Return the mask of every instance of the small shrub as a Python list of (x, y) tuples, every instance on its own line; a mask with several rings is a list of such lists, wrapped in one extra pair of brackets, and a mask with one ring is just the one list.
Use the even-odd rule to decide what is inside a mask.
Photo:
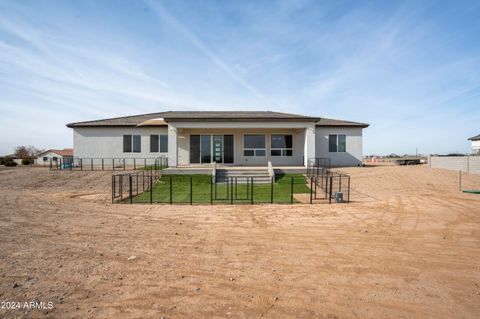
[(3, 160), (2, 164), (5, 165), (8, 163), (13, 162), (14, 162), (12, 158), (8, 156), (7, 156), (3, 158)]
[(0, 157), (0, 165), (4, 165), (5, 161), (5, 158), (4, 157)]
[(32, 163), (30, 159), (26, 158), (25, 158), (21, 160), (21, 164), (24, 165), (30, 165)]
[(8, 167), (13, 167), (17, 166), (17, 163), (12, 160), (13, 161), (6, 162), (4, 165)]

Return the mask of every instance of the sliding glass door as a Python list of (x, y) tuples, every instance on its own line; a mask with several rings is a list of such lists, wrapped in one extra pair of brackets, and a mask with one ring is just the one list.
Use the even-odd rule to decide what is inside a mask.
[(233, 135), (190, 135), (190, 164), (196, 164), (211, 163), (213, 161), (219, 163), (234, 164), (234, 139)]

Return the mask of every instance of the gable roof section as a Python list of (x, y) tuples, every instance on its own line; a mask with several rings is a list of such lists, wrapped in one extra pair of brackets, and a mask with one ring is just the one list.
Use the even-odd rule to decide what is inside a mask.
[(358, 127), (365, 128), (369, 126), (369, 124), (359, 122), (355, 122), (342, 120), (331, 119), (325, 118), (321, 118), (316, 124), (316, 126), (327, 127)]
[(99, 120), (70, 123), (66, 127), (105, 127), (128, 126), (136, 126), (152, 119), (162, 119), (166, 122), (173, 121), (275, 121), (279, 120), (286, 121), (318, 121), (319, 118), (287, 113), (267, 111), (170, 111), (163, 112), (121, 117)]
[(124, 127), (147, 126), (151, 125), (156, 126), (166, 125), (170, 121), (209, 121), (213, 122), (224, 121), (242, 121), (246, 122), (277, 121), (312, 121), (316, 122), (316, 126), (327, 127), (357, 127), (366, 128), (370, 124), (341, 120), (306, 116), (295, 114), (267, 111), (169, 111), (167, 112), (162, 112), (120, 117), (98, 120), (70, 123), (66, 126), (71, 128), (78, 127)]
[(479, 141), (480, 139), (480, 134), (476, 136), (474, 136), (472, 137), (467, 140), (475, 141)]
[(60, 156), (73, 156), (73, 148), (66, 148), (62, 150), (50, 149), (45, 151), (38, 154), (37, 156), (40, 156), (47, 153), (54, 153)]

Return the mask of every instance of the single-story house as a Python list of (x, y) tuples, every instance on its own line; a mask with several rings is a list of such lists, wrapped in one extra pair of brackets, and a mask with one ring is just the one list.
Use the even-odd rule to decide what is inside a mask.
[(476, 136), (474, 136), (468, 139), (469, 140), (471, 141), (471, 146), (473, 155), (474, 154), (476, 154), (480, 155), (480, 134)]
[(35, 160), (35, 164), (38, 165), (43, 165), (45, 166), (50, 164), (50, 160), (52, 163), (56, 163), (59, 159), (62, 159), (62, 162), (68, 161), (68, 160), (73, 158), (74, 150), (71, 148), (67, 148), (60, 150), (54, 149), (50, 149), (38, 154), (37, 158)]
[(169, 166), (194, 166), (213, 163), (237, 166), (266, 166), (270, 160), (274, 166), (306, 166), (309, 158), (322, 157), (330, 157), (332, 166), (357, 166), (362, 164), (362, 131), (369, 124), (347, 121), (268, 111), (170, 111), (163, 112), (81, 122), (67, 124), (73, 131), (74, 157), (83, 158), (150, 158), (167, 155)]

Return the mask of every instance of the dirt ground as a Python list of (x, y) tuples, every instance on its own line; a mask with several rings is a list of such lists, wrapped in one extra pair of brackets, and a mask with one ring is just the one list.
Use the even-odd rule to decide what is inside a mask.
[[(407, 167), (372, 167), (343, 169), (352, 176), (352, 204), (233, 206), (187, 206), (110, 204), (110, 172), (51, 172), (42, 168), (16, 168), (0, 170), (0, 301), (28, 302), (33, 301), (54, 302), (53, 310), (0, 309), (0, 317), (103, 318), (361, 318), (480, 318), (480, 196), (458, 192), (458, 172), (411, 166)], [(465, 187), (480, 189), (480, 175), (463, 174)]]

